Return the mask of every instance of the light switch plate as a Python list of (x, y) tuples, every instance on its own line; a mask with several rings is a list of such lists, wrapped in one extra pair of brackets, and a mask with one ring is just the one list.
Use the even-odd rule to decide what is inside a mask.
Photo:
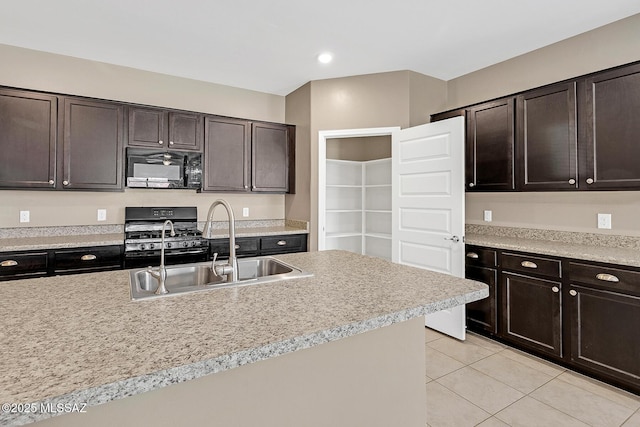
[(244, 207), (242, 211), (242, 216), (245, 217), (249, 217), (249, 209), (248, 207)]
[(492, 211), (490, 210), (484, 210), (484, 221), (487, 222), (491, 222), (492, 220)]
[(27, 211), (20, 211), (20, 223), (26, 223), (30, 222), (30, 211), (26, 210)]
[(612, 227), (612, 215), (610, 214), (600, 214), (600, 212), (597, 216), (598, 228), (601, 229), (611, 229)]
[(97, 212), (97, 220), (100, 221), (106, 221), (107, 213), (106, 209), (98, 209)]

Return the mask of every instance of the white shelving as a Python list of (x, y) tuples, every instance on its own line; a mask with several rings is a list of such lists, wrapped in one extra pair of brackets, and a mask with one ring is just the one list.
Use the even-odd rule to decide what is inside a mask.
[(367, 161), (326, 160), (325, 249), (342, 249), (368, 255), (391, 259), (391, 158)]

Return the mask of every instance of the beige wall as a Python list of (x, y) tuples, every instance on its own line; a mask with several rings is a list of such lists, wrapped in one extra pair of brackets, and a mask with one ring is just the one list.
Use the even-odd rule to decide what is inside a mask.
[[(448, 82), (448, 109), (456, 108), (619, 65), (640, 60), (640, 13), (611, 24), (532, 52), (461, 77)], [(640, 222), (637, 217), (640, 210), (640, 192), (584, 192), (538, 193), (484, 193), (466, 194), (467, 223), (553, 229), (559, 230), (630, 235), (640, 235)], [(596, 213), (612, 213), (612, 230), (597, 229)], [(493, 211), (493, 223), (482, 222), (482, 212), (485, 208)]]
[[(318, 197), (318, 131), (400, 126), (404, 128), (421, 123), (426, 123), (430, 114), (441, 110), (446, 101), (446, 82), (409, 71), (391, 72), (314, 81), (310, 82), (310, 92), (307, 96), (310, 100), (310, 137), (309, 142), (310, 168), (297, 171), (299, 180), (308, 181), (310, 187), (309, 202), (304, 213), (301, 209), (297, 210), (298, 219), (310, 220), (310, 249), (315, 250), (317, 245)], [(301, 96), (299, 90), (287, 96), (287, 104), (293, 98)], [(288, 109), (287, 122), (291, 121)]]
[(390, 426), (421, 427), (426, 424), (426, 412), (424, 318), (419, 317), (368, 332), (250, 364), (99, 405), (86, 408), (86, 413), (67, 414), (43, 420), (34, 425), (41, 427), (110, 426), (260, 426), (264, 427), (301, 426), (309, 427), (350, 426), (385, 427)]
[(294, 219), (308, 221), (309, 217), (310, 195), (310, 175), (308, 171), (311, 169), (311, 155), (310, 151), (311, 125), (311, 83), (308, 83), (286, 96), (286, 122), (292, 124), (296, 125), (296, 153), (295, 166), (296, 170), (295, 181), (296, 193), (285, 195), (285, 215), (287, 219)]
[(630, 17), (565, 40), (480, 70), (460, 77), (447, 82), (448, 92), (447, 110), (464, 106), (589, 73), (640, 60), (640, 13)]
[[(244, 118), (277, 122), (285, 122), (285, 97), (279, 96), (171, 76), (102, 63), (4, 45), (0, 45), (0, 85), (107, 99), (190, 110)], [(175, 191), (129, 190), (123, 193), (72, 192), (50, 191), (2, 191), (0, 193), (0, 227), (67, 225), (84, 225), (97, 224), (96, 211), (97, 207), (107, 208), (107, 223), (123, 223), (124, 206), (161, 205), (198, 205), (200, 216), (206, 215), (206, 209), (215, 198), (222, 197), (229, 199), (240, 220), (239, 208), (250, 207), (250, 219), (284, 219), (284, 195), (257, 195), (197, 194), (192, 191), (179, 192)], [(19, 210), (31, 210), (31, 222), (26, 224), (19, 223)]]
[(332, 159), (358, 161), (366, 161), (387, 158), (391, 157), (391, 136), (376, 136), (374, 137), (331, 138), (326, 140), (326, 159)]

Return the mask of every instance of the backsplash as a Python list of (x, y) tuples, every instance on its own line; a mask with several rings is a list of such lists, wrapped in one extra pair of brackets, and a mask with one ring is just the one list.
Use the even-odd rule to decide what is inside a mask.
[[(105, 234), (124, 234), (124, 224), (113, 224), (111, 225), (64, 226), (30, 227), (0, 228), (0, 239), (7, 238), (57, 237), (62, 236), (96, 235)], [(298, 228), (308, 231), (309, 227), (308, 222), (295, 220), (273, 219), (275, 220), (254, 220), (236, 221), (236, 229), (248, 228), (289, 227)], [(228, 229), (228, 221), (213, 221), (213, 229)], [(198, 229), (202, 230), (205, 224), (205, 221), (198, 221)]]
[(474, 234), (516, 238), (560, 242), (617, 248), (640, 249), (640, 237), (606, 234), (589, 233), (539, 229), (493, 226), (471, 224), (467, 224), (465, 230), (467, 234)]

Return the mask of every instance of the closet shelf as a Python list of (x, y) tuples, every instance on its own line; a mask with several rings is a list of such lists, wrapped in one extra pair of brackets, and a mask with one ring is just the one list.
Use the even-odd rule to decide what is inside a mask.
[(390, 240), (392, 238), (391, 234), (385, 233), (364, 233), (365, 237), (371, 237)]

